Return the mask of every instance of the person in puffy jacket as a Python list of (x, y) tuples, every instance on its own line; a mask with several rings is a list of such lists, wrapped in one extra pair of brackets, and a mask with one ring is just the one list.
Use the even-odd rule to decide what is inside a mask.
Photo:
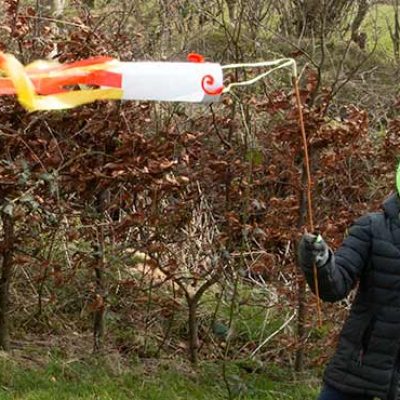
[(352, 225), (346, 238), (336, 252), (332, 251), (321, 237), (307, 233), (303, 235), (298, 248), (299, 263), (304, 273), (309, 286), (315, 293), (313, 268), (314, 262), (317, 267), (319, 294), (322, 300), (330, 302), (338, 301), (346, 297), (353, 288), (358, 284), (356, 295), (348, 317), (342, 329), (336, 351), (325, 370), (323, 380), (324, 384), (318, 400), (357, 400), (366, 399), (397, 400), (400, 396), (399, 386), (400, 370), (400, 199), (397, 193), (391, 195), (384, 203), (382, 212), (365, 214)]

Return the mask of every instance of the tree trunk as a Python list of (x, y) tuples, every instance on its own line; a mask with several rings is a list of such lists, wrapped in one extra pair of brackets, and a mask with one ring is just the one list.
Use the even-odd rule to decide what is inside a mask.
[(66, 2), (66, 0), (53, 0), (52, 2), (51, 9), (51, 13), (54, 18), (59, 18), (63, 15)]
[(397, 63), (399, 64), (400, 62), (400, 26), (399, 11), (400, 1), (398, 0), (392, 0), (394, 13), (394, 20), (393, 27), (392, 29), (389, 25), (389, 30), (391, 37), (393, 49), (393, 53)]
[(306, 299), (306, 284), (304, 276), (299, 276), (298, 285), (298, 305), (297, 328), (297, 334), (299, 346), (296, 352), (295, 363), (295, 371), (299, 372), (303, 371), (304, 367), (305, 346), (306, 330), (305, 328), (307, 316)]
[(295, 13), (294, 19), (296, 27), (297, 32), (297, 36), (313, 37), (318, 33), (320, 24), (321, 10), (321, 0), (308, 0), (302, 1), (296, 0), (294, 9)]
[(360, 33), (360, 28), (364, 20), (368, 13), (370, 6), (370, 0), (358, 0), (358, 4), (357, 13), (352, 23), (351, 28), (351, 37), (354, 42), (358, 44), (361, 49), (364, 49), (366, 45), (366, 40), (365, 33)]
[(198, 318), (197, 313), (200, 302), (202, 297), (206, 291), (219, 281), (219, 278), (222, 271), (220, 270), (216, 272), (211, 277), (203, 283), (194, 295), (190, 295), (188, 291), (180, 284), (181, 287), (185, 293), (186, 298), (188, 307), (188, 314), (189, 350), (189, 358), (191, 362), (194, 366), (197, 366), (198, 362), (199, 339), (198, 334)]
[(293, 21), (293, 25), (295, 28), (295, 34), (299, 37), (309, 37), (322, 36), (327, 37), (338, 28), (338, 24), (345, 19), (346, 14), (352, 5), (353, 0), (292, 0), (291, 11), (293, 15), (290, 16), (290, 20)]
[(93, 330), (93, 351), (98, 352), (102, 350), (104, 341), (105, 329), (106, 294), (105, 288), (104, 275), (105, 260), (104, 259), (105, 254), (104, 251), (104, 236), (102, 228), (99, 228), (99, 232), (98, 243), (94, 246), (95, 248), (97, 261), (94, 269), (95, 275), (95, 292)]
[(231, 22), (234, 22), (236, 13), (236, 5), (237, 1), (235, 0), (225, 0), (228, 8), (228, 12), (229, 18)]
[[(42, 22), (49, 26), (54, 33), (59, 34), (62, 27), (61, 25), (59, 26), (56, 20), (62, 18), (67, 1), (68, 0), (37, 0), (36, 3), (37, 19), (35, 25), (35, 36), (39, 38), (40, 36)], [(46, 57), (51, 59), (53, 55), (58, 53), (58, 46), (55, 41), (53, 44), (53, 51)]]
[(40, 0), (37, 2), (38, 6), (38, 14), (42, 16), (51, 17), (57, 18), (62, 16), (63, 14), (66, 3), (66, 0)]
[(2, 213), (1, 219), (2, 219), (4, 235), (4, 242), (2, 266), (0, 284), (0, 349), (8, 352), (10, 348), (9, 327), (9, 289), (13, 270), (14, 230), (14, 222), (12, 217), (8, 214)]
[(189, 322), (188, 332), (189, 330), (189, 358), (192, 365), (197, 366), (198, 362), (198, 350), (199, 346), (198, 331), (198, 320), (197, 315), (198, 303), (197, 299), (193, 298), (187, 297), (189, 317), (188, 324)]
[(86, 6), (90, 8), (94, 8), (95, 6), (95, 0), (83, 0), (83, 2)]

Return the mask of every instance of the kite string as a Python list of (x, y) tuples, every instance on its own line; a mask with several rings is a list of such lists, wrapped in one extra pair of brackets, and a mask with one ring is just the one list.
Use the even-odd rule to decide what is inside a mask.
[[(308, 148), (308, 144), (305, 127), (303, 111), (298, 81), (298, 76), (297, 65), (294, 59), (290, 58), (284, 58), (273, 61), (255, 63), (230, 64), (221, 67), (223, 70), (232, 69), (247, 68), (274, 67), (265, 72), (262, 73), (251, 79), (245, 81), (232, 83), (223, 89), (223, 93), (229, 93), (234, 87), (248, 86), (253, 84), (269, 75), (275, 71), (281, 69), (291, 67), (292, 71), (292, 82), (294, 89), (298, 114), (298, 122), (302, 137), (303, 143), (304, 159), (307, 181), (307, 202), (308, 208), (307, 213), (310, 232), (314, 232), (313, 210), (312, 201), (312, 180)], [(318, 271), (315, 262), (313, 266), (314, 285), (317, 305), (318, 319), (319, 326), (322, 327), (322, 317), (319, 293)]]
[(263, 79), (277, 70), (288, 67), (292, 67), (293, 75), (297, 77), (297, 66), (294, 59), (286, 58), (277, 60), (264, 62), (254, 63), (231, 64), (222, 66), (222, 70), (234, 69), (245, 68), (256, 68), (275, 67), (264, 72), (249, 80), (244, 81), (240, 82), (235, 82), (230, 84), (224, 88), (223, 93), (228, 93), (233, 88), (243, 86), (248, 86), (253, 84), (258, 81)]

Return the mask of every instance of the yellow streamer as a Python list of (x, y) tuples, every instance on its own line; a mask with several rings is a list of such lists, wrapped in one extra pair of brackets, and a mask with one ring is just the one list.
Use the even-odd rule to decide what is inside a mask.
[[(4, 54), (0, 53), (0, 67), (10, 79), (14, 85), (18, 100), (28, 111), (68, 109), (93, 102), (97, 100), (118, 100), (122, 98), (123, 94), (122, 89), (115, 88), (105, 89), (93, 89), (65, 92), (57, 94), (44, 96), (36, 94), (34, 86), (22, 64), (13, 56), (9, 54)], [(106, 68), (106, 64), (101, 65), (80, 67), (75, 70), (85, 71)], [(37, 65), (31, 64), (27, 67), (29, 71)], [(66, 70), (61, 73), (66, 74)]]

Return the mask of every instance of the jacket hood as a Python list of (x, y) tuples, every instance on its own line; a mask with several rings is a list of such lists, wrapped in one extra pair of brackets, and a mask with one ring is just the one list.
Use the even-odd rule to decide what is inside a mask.
[(390, 218), (395, 219), (399, 218), (400, 208), (400, 199), (398, 194), (396, 193), (392, 193), (383, 203), (383, 209), (386, 215)]

